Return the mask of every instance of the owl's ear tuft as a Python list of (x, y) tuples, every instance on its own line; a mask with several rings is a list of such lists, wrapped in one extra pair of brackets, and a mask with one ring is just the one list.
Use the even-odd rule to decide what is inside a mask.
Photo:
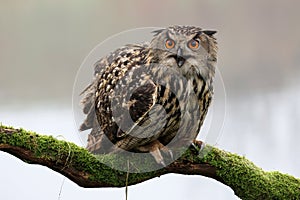
[(154, 37), (155, 36), (156, 36), (163, 32), (165, 29), (160, 29), (152, 31)]
[(217, 34), (217, 31), (211, 30), (203, 30), (202, 32), (209, 36), (213, 36), (216, 32)]

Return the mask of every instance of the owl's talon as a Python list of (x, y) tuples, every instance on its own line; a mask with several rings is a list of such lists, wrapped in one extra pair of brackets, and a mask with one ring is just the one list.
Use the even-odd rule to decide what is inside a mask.
[(169, 152), (169, 153), (172, 160), (173, 160), (174, 156), (173, 157), (173, 153), (170, 149)]
[(163, 165), (165, 167), (166, 165), (163, 158), (162, 153), (170, 155), (170, 156), (173, 160), (173, 152), (165, 146), (162, 144), (157, 140), (154, 141), (148, 145), (139, 147), (138, 150), (142, 152), (149, 152), (154, 158), (157, 163)]
[(192, 147), (196, 150), (199, 155), (200, 153), (204, 148), (206, 146), (204, 142), (200, 141), (194, 140), (191, 144)]
[(174, 158), (172, 150), (171, 150), (165, 146), (164, 146), (161, 144), (160, 150), (164, 153), (170, 156), (171, 160), (172, 159)]
[(166, 167), (166, 163), (165, 165), (164, 161), (161, 161), (160, 164), (164, 167)]
[(192, 142), (191, 145), (196, 151), (199, 151), (199, 147), (194, 144), (194, 142)]

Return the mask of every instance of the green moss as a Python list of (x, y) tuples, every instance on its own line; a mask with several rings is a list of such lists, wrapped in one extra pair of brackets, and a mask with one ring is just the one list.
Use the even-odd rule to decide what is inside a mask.
[[(90, 153), (85, 149), (78, 146), (70, 142), (62, 141), (49, 136), (40, 135), (30, 131), (26, 131), (23, 129), (15, 129), (11, 127), (1, 126), (0, 127), (0, 144), (8, 144), (17, 147), (19, 147), (30, 150), (36, 158), (41, 158), (46, 160), (53, 161), (62, 169), (66, 167), (72, 167), (81, 172), (85, 172), (88, 174), (88, 178), (93, 181), (106, 183), (111, 186), (122, 187), (125, 185), (127, 172), (115, 170), (104, 164), (110, 162), (110, 166), (119, 165), (127, 165), (127, 161), (125, 157), (114, 155), (102, 155), (96, 156)], [(129, 185), (133, 184), (155, 177), (158, 172), (150, 172), (148, 173), (132, 173), (129, 177)], [(146, 163), (151, 159), (153, 162), (153, 158), (145, 157), (141, 163)], [(8, 132), (11, 134), (4, 134), (1, 132)], [(147, 167), (147, 163), (142, 167)]]
[[(148, 156), (142, 158), (130, 157), (126, 157), (114, 154), (97, 156), (90, 154), (87, 150), (69, 142), (58, 140), (50, 136), (39, 135), (34, 132), (17, 129), (0, 125), (0, 144), (7, 144), (29, 150), (34, 154), (36, 158), (42, 158), (56, 163), (59, 168), (53, 170), (60, 171), (67, 167), (72, 168), (87, 174), (89, 180), (104, 183), (108, 186), (121, 187), (125, 186), (127, 173), (126, 171), (119, 171), (111, 168), (103, 163), (110, 163), (109, 166), (117, 166), (126, 169), (127, 165), (127, 160), (140, 163), (143, 169), (153, 169), (153, 158)], [(218, 179), (219, 180), (233, 189), (236, 195), (243, 199), (255, 200), (260, 199), (300, 199), (300, 180), (288, 175), (277, 172), (265, 172), (244, 157), (221, 150), (208, 145), (199, 153), (193, 148), (188, 149), (180, 158), (181, 162), (197, 163), (202, 164), (209, 164), (215, 167)], [(129, 173), (128, 185), (130, 185), (159, 176), (166, 173), (165, 169), (159, 169), (161, 170), (144, 173)], [(137, 161), (133, 159), (142, 159)], [(178, 152), (183, 152), (183, 149)]]
[(233, 189), (236, 195), (243, 199), (255, 200), (260, 199), (300, 199), (300, 180), (288, 175), (277, 172), (265, 172), (260, 168), (256, 166), (250, 161), (244, 157), (234, 154), (220, 150), (216, 148), (210, 147), (210, 152), (204, 157), (203, 161), (209, 163), (217, 168), (217, 175), (221, 178), (224, 183)]

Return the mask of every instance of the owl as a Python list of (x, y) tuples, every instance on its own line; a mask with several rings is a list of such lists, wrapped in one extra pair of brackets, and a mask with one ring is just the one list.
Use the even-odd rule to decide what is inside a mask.
[(152, 41), (139, 44), (129, 44), (116, 50), (95, 63), (94, 70), (94, 78), (91, 84), (81, 93), (83, 109), (86, 118), (80, 127), (81, 131), (91, 129), (88, 139), (87, 149), (91, 152), (97, 154), (112, 153), (121, 151), (140, 152), (147, 152), (151, 154), (157, 163), (165, 165), (163, 154), (167, 154), (172, 157), (172, 150), (170, 150), (173, 146), (190, 145), (197, 136), (210, 106), (213, 94), (213, 81), (217, 59), (217, 43), (214, 35), (217, 31), (206, 30), (192, 26), (180, 26), (177, 25), (154, 31)]

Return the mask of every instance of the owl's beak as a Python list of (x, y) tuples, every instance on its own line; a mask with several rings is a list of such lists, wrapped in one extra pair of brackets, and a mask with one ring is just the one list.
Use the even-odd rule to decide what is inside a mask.
[(186, 59), (183, 57), (183, 53), (181, 48), (178, 48), (176, 57), (176, 61), (179, 68), (182, 67), (182, 66), (185, 62)]

